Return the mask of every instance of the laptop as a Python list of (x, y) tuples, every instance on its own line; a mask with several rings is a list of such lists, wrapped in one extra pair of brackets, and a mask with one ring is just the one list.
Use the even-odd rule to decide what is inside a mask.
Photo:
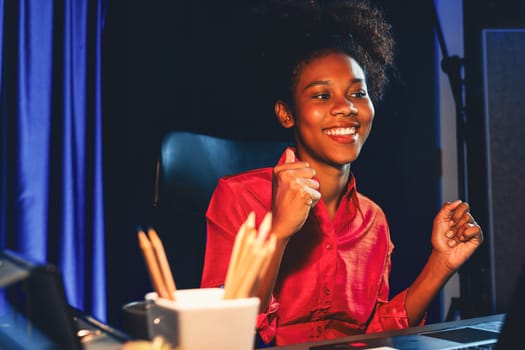
[(405, 334), (377, 337), (372, 336), (357, 340), (309, 347), (310, 350), (346, 350), (365, 349), (388, 350), (405, 350), (409, 349), (420, 350), (438, 350), (480, 349), (491, 350), (495, 348), (500, 330), (504, 319), (486, 320), (482, 317), (479, 322), (459, 327), (455, 326), (449, 329), (419, 333)]
[(128, 338), (123, 334), (82, 313), (68, 304), (65, 292), (61, 273), (54, 265), (36, 262), (12, 251), (5, 250), (0, 253), (0, 349), (20, 350), (24, 349), (41, 350), (54, 350), (119, 349)]
[(525, 342), (520, 332), (523, 328), (521, 318), (525, 313), (525, 265), (524, 265), (514, 290), (508, 312), (504, 315), (495, 315), (468, 320), (425, 326), (426, 331), (411, 333), (410, 329), (405, 332), (391, 332), (392, 336), (374, 337), (366, 337), (353, 341), (346, 341), (330, 344), (309, 346), (309, 350), (348, 350), (365, 349), (388, 350), (401, 349), (432, 350), (491, 349), (502, 350), (525, 349)]

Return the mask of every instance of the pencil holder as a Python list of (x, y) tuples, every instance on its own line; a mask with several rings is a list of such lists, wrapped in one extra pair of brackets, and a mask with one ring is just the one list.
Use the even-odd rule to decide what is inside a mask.
[(174, 346), (187, 350), (213, 349), (218, 350), (247, 350), (254, 349), (255, 333), (255, 327), (260, 301), (257, 297), (233, 299), (223, 299), (224, 290), (220, 288), (203, 288), (197, 289), (176, 290), (175, 295), (175, 300), (160, 298), (154, 292), (146, 294), (146, 300), (150, 302), (150, 306), (147, 310), (148, 332), (151, 339), (160, 335)]

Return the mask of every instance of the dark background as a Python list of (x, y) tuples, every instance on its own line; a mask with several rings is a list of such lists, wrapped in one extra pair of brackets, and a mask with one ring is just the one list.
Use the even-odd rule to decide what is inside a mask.
[[(479, 214), (478, 221), (484, 229), (487, 239), (482, 252), (471, 259), (467, 268), (474, 270), (470, 293), (477, 299), (482, 301), (490, 296), (493, 310), (498, 313), (509, 311), (508, 301), (513, 292), (520, 272), (525, 266), (525, 256), (523, 252), (524, 221), (521, 213), (524, 206), (525, 190), (523, 179), (525, 175), (524, 146), (523, 90), (525, 82), (525, 42), (522, 35), (511, 35), (514, 30), (525, 30), (525, 1), (485, 1), (464, 0), (465, 56), (466, 109), (469, 120), (466, 136), (469, 148), (468, 155), (468, 169), (469, 201), (474, 212)], [(483, 40), (483, 29), (492, 29), (501, 32), (497, 40)], [(487, 56), (488, 64), (482, 61), (484, 50)]]
[[(230, 1), (110, 0), (104, 33), (103, 51), (105, 155), (105, 182), (108, 279), (108, 323), (119, 325), (122, 305), (133, 300), (140, 300), (151, 287), (136, 237), (136, 226), (148, 226), (151, 222), (156, 157), (162, 135), (169, 130), (187, 130), (218, 136), (245, 139), (287, 139), (289, 135), (281, 129), (272, 113), (273, 106), (239, 106), (244, 94), (250, 93), (250, 86), (231, 86), (227, 75), (221, 67), (236, 48), (228, 44), (229, 32), (238, 30), (235, 25), (240, 15), (240, 2)], [(393, 78), (380, 105), (376, 105), (376, 118), (373, 130), (360, 158), (353, 166), (359, 190), (377, 202), (384, 210), (390, 222), (392, 238), (396, 247), (393, 257), (392, 295), (407, 287), (419, 273), (430, 251), (429, 241), (433, 218), (441, 204), (435, 80), (436, 72), (432, 1), (409, 0), (402, 3), (383, 0), (375, 2), (383, 6), (387, 17), (392, 22), (397, 42), (397, 77)], [(478, 21), (466, 35), (467, 40), (478, 40), (475, 33), (490, 12), (494, 13), (494, 5), (480, 6), (477, 1), (466, 1), (465, 16), (473, 15)], [(481, 196), (472, 205), (476, 216), (483, 225), (486, 212), (486, 197)], [(428, 314), (428, 322), (439, 321), (439, 300), (435, 301)], [(197, 287), (195, 279), (181, 280), (174, 275), (179, 288)], [(477, 264), (485, 264), (489, 254), (482, 248), (473, 261)], [(184, 264), (184, 257), (170, 257), (174, 265)], [(170, 235), (186, 235), (192, 232), (171, 232)], [(499, 17), (500, 22), (513, 11)]]

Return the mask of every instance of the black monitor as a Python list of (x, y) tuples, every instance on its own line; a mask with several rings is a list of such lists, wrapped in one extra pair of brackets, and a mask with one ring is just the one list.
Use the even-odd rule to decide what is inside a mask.
[(77, 333), (76, 324), (73, 317), (73, 311), (68, 304), (64, 289), (62, 277), (58, 269), (51, 264), (35, 262), (9, 250), (5, 250), (0, 253), (0, 349), (33, 349), (37, 350), (58, 349), (79, 350), (83, 348)]

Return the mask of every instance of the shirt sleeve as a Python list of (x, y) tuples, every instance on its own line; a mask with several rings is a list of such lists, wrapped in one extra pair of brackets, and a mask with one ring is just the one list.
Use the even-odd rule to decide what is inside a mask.
[[(238, 231), (248, 214), (239, 207), (238, 202), (241, 199), (231, 189), (226, 182), (220, 179), (210, 201), (206, 215), (207, 231), (207, 237), (201, 287), (205, 288), (223, 286), (234, 242)], [(228, 211), (223, 209), (228, 207)]]
[(276, 299), (272, 295), (269, 305), (268, 310), (264, 313), (260, 313), (257, 318), (256, 325), (256, 329), (260, 338), (265, 345), (271, 344), (274, 340), (276, 336), (277, 322), (277, 312), (279, 308), (279, 304)]
[(405, 307), (406, 290), (404, 290), (388, 302), (383, 302), (379, 301), (376, 305), (376, 309), (371, 320), (368, 325), (365, 333), (371, 333), (397, 329), (407, 328), (409, 325)]
[[(207, 222), (207, 239), (205, 257), (201, 286), (203, 288), (216, 287), (223, 286), (232, 250), (238, 230), (246, 219), (251, 209), (247, 199), (239, 195), (237, 191), (232, 190), (226, 181), (220, 180), (213, 194), (206, 214)], [(278, 303), (272, 295), (267, 311), (258, 315), (256, 325), (259, 337), (266, 344), (270, 344), (276, 336)], [(223, 209), (228, 207), (228, 211)]]
[[(405, 303), (406, 296), (408, 289), (405, 289), (394, 297), (393, 299), (386, 303), (378, 303), (376, 306), (376, 311), (367, 328), (366, 333), (371, 333), (392, 330), (401, 329), (410, 327), (407, 314), (406, 312)], [(426, 314), (417, 326), (422, 326), (425, 324)]]

